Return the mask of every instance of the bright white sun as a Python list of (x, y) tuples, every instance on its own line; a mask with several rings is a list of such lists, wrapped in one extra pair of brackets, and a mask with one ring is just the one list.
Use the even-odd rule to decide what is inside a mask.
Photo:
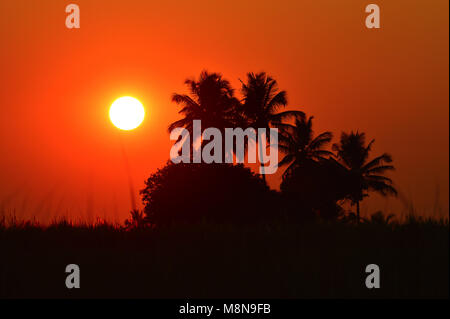
[(113, 124), (118, 128), (124, 130), (131, 130), (137, 128), (142, 122), (144, 120), (145, 112), (144, 108), (141, 102), (135, 98), (127, 96), (121, 97), (114, 101), (111, 106), (109, 112), (110, 119)]

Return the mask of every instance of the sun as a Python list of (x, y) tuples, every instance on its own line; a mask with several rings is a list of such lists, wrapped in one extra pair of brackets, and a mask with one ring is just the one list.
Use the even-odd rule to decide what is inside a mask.
[(145, 115), (145, 111), (143, 106), (141, 102), (137, 99), (133, 97), (128, 96), (124, 96), (119, 98), (113, 102), (110, 108), (109, 113), (110, 119), (113, 124), (118, 128), (122, 130), (132, 130), (136, 128), (143, 122)]

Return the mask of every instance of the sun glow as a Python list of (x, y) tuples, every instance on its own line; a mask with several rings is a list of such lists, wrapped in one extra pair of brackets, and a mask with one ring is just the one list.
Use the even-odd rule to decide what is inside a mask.
[(145, 115), (145, 111), (143, 106), (141, 102), (135, 98), (127, 96), (121, 97), (114, 101), (111, 106), (109, 112), (110, 119), (113, 124), (118, 128), (122, 130), (131, 130), (137, 128), (141, 124), (144, 119)]

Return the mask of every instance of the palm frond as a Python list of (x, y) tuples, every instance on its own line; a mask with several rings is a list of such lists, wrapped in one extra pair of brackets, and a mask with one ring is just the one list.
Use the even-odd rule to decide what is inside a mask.
[(312, 140), (309, 147), (314, 150), (315, 149), (319, 149), (331, 142), (333, 136), (331, 132), (324, 132), (319, 135)]
[(379, 193), (384, 196), (390, 195), (397, 196), (397, 191), (392, 185), (388, 184), (384, 181), (377, 181), (369, 180), (367, 184), (368, 188)]
[(293, 110), (289, 110), (291, 111), (284, 111), (279, 113), (273, 114), (271, 114), (270, 119), (271, 121), (276, 122), (281, 122), (284, 120), (291, 118), (297, 118), (302, 119), (300, 118), (305, 118), (305, 113), (301, 111)]
[(282, 92), (278, 92), (275, 96), (270, 99), (268, 103), (267, 108), (270, 112), (274, 112), (283, 106), (286, 106), (287, 102), (287, 95), (285, 91), (280, 91)]
[(391, 184), (393, 183), (392, 179), (389, 178), (384, 176), (378, 175), (365, 175), (365, 178), (369, 180), (383, 182)]
[(169, 125), (168, 130), (169, 133), (175, 129), (175, 128), (182, 127), (186, 127), (193, 123), (189, 120), (191, 119), (184, 118), (179, 120), (178, 120), (174, 122)]
[(282, 167), (292, 162), (294, 159), (292, 154), (286, 154), (288, 155), (284, 156), (282, 160), (278, 163), (278, 167)]
[(383, 163), (383, 162), (390, 163), (392, 162), (392, 158), (390, 154), (385, 153), (380, 156), (377, 157), (370, 161), (361, 168), (364, 170), (369, 170)]
[(386, 172), (387, 171), (391, 170), (395, 170), (395, 167), (392, 165), (381, 165), (383, 166), (378, 166), (364, 171), (368, 174), (372, 174), (377, 173), (377, 174)]

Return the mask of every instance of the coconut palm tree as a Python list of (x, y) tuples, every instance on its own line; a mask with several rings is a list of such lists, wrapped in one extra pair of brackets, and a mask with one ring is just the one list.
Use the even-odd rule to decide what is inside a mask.
[[(202, 71), (198, 80), (192, 79), (185, 80), (185, 83), (189, 90), (189, 94), (173, 94), (172, 101), (182, 107), (179, 113), (183, 115), (183, 118), (170, 124), (168, 128), (169, 132), (178, 127), (183, 127), (187, 129), (192, 137), (193, 133), (193, 120), (202, 120), (202, 127), (214, 127), (220, 129), (223, 137), (225, 128), (230, 127), (234, 127), (238, 121), (238, 115), (237, 111), (239, 103), (238, 99), (234, 96), (234, 92), (228, 80), (223, 79), (222, 75), (218, 73), (210, 73), (207, 71)], [(195, 141), (191, 141), (191, 146), (194, 142)]]
[(397, 196), (397, 192), (391, 179), (383, 175), (384, 172), (394, 170), (394, 166), (389, 164), (393, 161), (391, 155), (385, 153), (369, 161), (369, 156), (374, 140), (365, 145), (365, 134), (357, 132), (347, 133), (343, 132), (339, 143), (333, 145), (333, 149), (336, 153), (339, 162), (348, 170), (349, 174), (350, 193), (349, 197), (353, 205), (356, 204), (357, 212), (357, 221), (360, 222), (360, 203), (369, 191), (374, 191), (379, 193), (384, 196), (391, 195)]
[(283, 158), (278, 165), (279, 167), (288, 166), (283, 175), (283, 179), (292, 174), (295, 169), (303, 165), (307, 165), (313, 162), (317, 163), (326, 160), (334, 154), (324, 148), (332, 141), (332, 132), (324, 132), (315, 137), (312, 127), (312, 123), (313, 117), (306, 118), (305, 114), (303, 116), (296, 116), (295, 125), (283, 123), (274, 123), (274, 125), (280, 129), (278, 149), (285, 154)]
[[(270, 126), (277, 123), (281, 123), (286, 118), (304, 116), (304, 113), (300, 111), (287, 111), (276, 113), (279, 109), (284, 108), (287, 104), (286, 92), (278, 89), (277, 81), (270, 77), (264, 72), (255, 74), (253, 73), (248, 73), (246, 83), (241, 81), (242, 85), (241, 91), (243, 95), (243, 99), (240, 112), (245, 121), (245, 126), (255, 128), (265, 128), (267, 133), (270, 131)], [(260, 157), (262, 160), (262, 147), (259, 147)], [(264, 181), (266, 176), (262, 174)], [(263, 163), (261, 165), (263, 172)], [(266, 137), (269, 138), (269, 133)]]

